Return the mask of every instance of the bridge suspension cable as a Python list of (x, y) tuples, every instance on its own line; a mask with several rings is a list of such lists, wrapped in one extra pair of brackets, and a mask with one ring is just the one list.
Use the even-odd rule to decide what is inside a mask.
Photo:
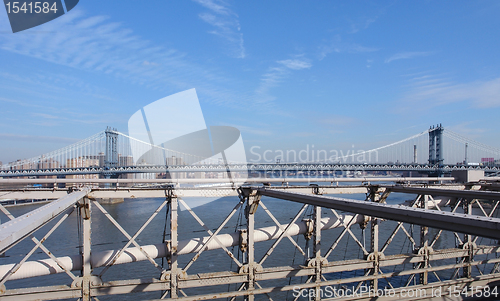
[(463, 136), (455, 132), (445, 129), (443, 133), (445, 140), (445, 163), (450, 164), (495, 164), (495, 160), (500, 159), (500, 149), (490, 146), (484, 144)]
[[(337, 160), (346, 162), (349, 158), (353, 161), (358, 161), (358, 163), (385, 163), (389, 162), (414, 163), (414, 145), (419, 145), (419, 149), (426, 144), (421, 142), (420, 143), (421, 138), (428, 134), (429, 130), (427, 130), (412, 136), (393, 143), (366, 151), (361, 151), (337, 157)], [(381, 150), (386, 150), (386, 153), (380, 153)]]
[[(104, 151), (105, 137), (105, 132), (102, 131), (92, 136), (67, 146), (36, 157), (15, 161), (8, 164), (2, 165), (2, 169), (44, 169), (68, 167), (81, 167), (82, 164), (90, 164), (90, 161), (83, 163), (82, 159), (98, 159), (97, 156)], [(92, 165), (98, 164), (99, 163), (94, 161)]]
[[(171, 161), (178, 161), (176, 162), (171, 162), (170, 161), (171, 165), (175, 165), (192, 164), (206, 159), (206, 158), (184, 152), (174, 150), (166, 148), (161, 145), (155, 145), (132, 137), (120, 132), (115, 132), (120, 136), (124, 138), (123, 140), (128, 142), (128, 147), (122, 147), (122, 149), (128, 150), (127, 155), (131, 156), (135, 153), (147, 154), (142, 158), (144, 163), (161, 162), (164, 164), (169, 162), (167, 158), (170, 158)], [(174, 158), (178, 158), (180, 160), (175, 160)], [(142, 162), (136, 162), (140, 164)], [(179, 161), (182, 160), (182, 163)]]
[[(105, 130), (67, 146), (35, 157), (19, 160), (6, 164), (1, 165), (1, 169), (5, 170), (28, 169), (39, 169), (72, 168), (99, 166), (103, 166), (106, 155), (106, 132)], [(154, 164), (151, 162), (156, 162), (156, 164), (179, 165), (192, 164), (204, 160), (209, 163), (210, 158), (206, 159), (196, 155), (169, 149), (164, 147), (139, 140), (117, 131), (108, 130), (107, 131), (117, 136), (116, 146), (117, 160), (116, 164), (119, 166), (130, 166), (135, 164), (133, 157), (133, 148), (140, 149), (144, 149), (143, 153), (149, 152), (150, 158), (143, 158), (142, 162), (136, 162), (139, 164)]]

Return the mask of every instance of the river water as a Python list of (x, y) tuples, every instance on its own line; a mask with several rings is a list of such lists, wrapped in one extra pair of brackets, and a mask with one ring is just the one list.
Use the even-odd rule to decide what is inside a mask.
[[(149, 199), (126, 199), (124, 203), (102, 205), (130, 235), (134, 234), (164, 200), (159, 197)], [(126, 237), (93, 205), (92, 214), (92, 251), (119, 249), (126, 243)], [(78, 254), (79, 247), (76, 210), (43, 244), (57, 257)], [(238, 202), (238, 197), (225, 197), (205, 205), (194, 208), (194, 211), (210, 229), (216, 229)], [(237, 271), (237, 266), (222, 249), (204, 252), (186, 273), (191, 274), (230, 270)], [(129, 264), (113, 266), (102, 277), (104, 281), (139, 278), (144, 279), (159, 277), (159, 271), (148, 261)], [(285, 237), (264, 263), (263, 267), (283, 266), (304, 263), (304, 257)], [(289, 223), (301, 208), (302, 204), (264, 197), (261, 200), (282, 224)], [(72, 280), (67, 274), (60, 274), (7, 282), (5, 286), (9, 289), (22, 287), (70, 284)], [(165, 207), (138, 238), (137, 242), (142, 245), (162, 243), (166, 213)], [(362, 249), (350, 235), (346, 234), (327, 261), (363, 258)], [(206, 232), (186, 210), (179, 212), (179, 241), (196, 237), (209, 236)], [(26, 239), (7, 252), (6, 256), (0, 259), (0, 264), (19, 262), (34, 245), (30, 239)], [(411, 242), (401, 230), (393, 240), (385, 255), (411, 253), (413, 247)], [(98, 300), (131, 300), (160, 298), (160, 291), (127, 295), (109, 296), (101, 296)], [(242, 207), (231, 219), (221, 233), (231, 233), (240, 228), (245, 228), (245, 221)], [(342, 228), (322, 231), (322, 255), (329, 248), (341, 232)], [(380, 248), (398, 224), (392, 221), (383, 221), (380, 225)], [(369, 227), (363, 232), (358, 225), (353, 225), (352, 232), (369, 251), (370, 239)], [(455, 236), (450, 232), (444, 231), (434, 248), (455, 247)], [(256, 215), (256, 228), (275, 226), (260, 205)], [(235, 290), (235, 285), (186, 290), (187, 295), (209, 292)], [(15, 217), (37, 208), (41, 205), (26, 205), (7, 208)], [(294, 278), (260, 283), (263, 287), (274, 285), (285, 285), (302, 282), (307, 279)], [(416, 196), (394, 193), (386, 200), (390, 204), (399, 204)], [(259, 261), (274, 241), (269, 241), (256, 244), (255, 257)], [(363, 275), (363, 270), (325, 275), (326, 279), (336, 279)], [(391, 284), (396, 287), (406, 284), (407, 276), (391, 279)], [(290, 292), (273, 294), (273, 300), (293, 299)], [(52, 222), (37, 232), (35, 236), (40, 239), (56, 222)], [(28, 260), (44, 259), (49, 257), (38, 249)], [(179, 267), (184, 267), (193, 255), (179, 256)], [(294, 238), (304, 251), (307, 243), (302, 234)], [(363, 194), (338, 195), (338, 196), (361, 200), (367, 197)], [(297, 219), (312, 218), (312, 205)], [(322, 209), (322, 217), (334, 217), (333, 213), (328, 209)], [(242, 263), (241, 252), (236, 248), (230, 248)], [(417, 245), (420, 227), (414, 226), (413, 229)], [(408, 267), (392, 267), (384, 272), (391, 272)], [(434, 229), (429, 229), (431, 239), (438, 232)], [(102, 268), (94, 269), (94, 274), (99, 274)], [(436, 276), (430, 275), (431, 281), (437, 281)], [(156, 262), (161, 265), (163, 260), (157, 258)], [(262, 296), (257, 299), (267, 300), (267, 296)], [(489, 239), (480, 242), (489, 245)], [(451, 270), (440, 276), (449, 276)], [(412, 230), (409, 225), (405, 225), (408, 231)], [(2, 215), (1, 220), (5, 221), (6, 217)], [(456, 262), (452, 260), (441, 264)], [(388, 283), (381, 282), (382, 287)], [(80, 275), (76, 270), (75, 275)]]

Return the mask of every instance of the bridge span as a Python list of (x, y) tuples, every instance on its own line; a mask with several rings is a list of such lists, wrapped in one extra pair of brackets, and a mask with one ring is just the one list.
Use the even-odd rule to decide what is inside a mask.
[[(9, 220), (0, 226), (0, 251), (7, 256), (0, 259), (0, 300), (98, 299), (116, 295), (120, 300), (129, 294), (136, 299), (206, 300), (212, 299), (251, 300), (374, 300), (456, 299), (498, 297), (500, 276), (500, 220), (498, 216), (500, 196), (498, 178), (467, 178), (471, 172), (453, 177), (419, 178), (365, 178), (359, 179), (333, 178), (310, 178), (306, 184), (303, 179), (257, 179), (253, 182), (216, 184), (216, 179), (141, 180), (131, 179), (0, 179), (0, 199), (45, 196), (58, 199), (25, 214), (13, 217), (8, 207), (0, 205), (0, 209)], [(120, 209), (128, 204), (146, 204), (147, 198), (155, 198), (155, 206), (134, 207), (134, 215), (122, 216)], [(25, 185), (53, 180), (82, 186), (35, 188)], [(195, 208), (193, 200), (221, 197), (227, 197)], [(127, 198), (124, 204), (106, 204), (99, 201), (108, 198)], [(102, 239), (108, 231), (115, 233), (112, 242)], [(99, 187), (99, 184), (115, 182), (116, 187)], [(63, 248), (59, 246), (61, 240), (73, 241)], [(126, 186), (135, 180), (146, 186)], [(74, 233), (74, 237), (63, 237), (61, 233)]]
[(474, 166), (453, 164), (449, 165), (427, 164), (401, 164), (352, 163), (254, 163), (240, 164), (209, 164), (175, 165), (128, 166), (108, 167), (110, 168), (96, 166), (65, 168), (35, 169), (26, 169), (0, 170), (0, 177), (24, 177), (47, 176), (84, 175), (98, 175), (102, 177), (109, 175), (115, 175), (145, 173), (150, 173), (154, 174), (163, 173), (175, 174), (176, 173), (198, 173), (202, 172), (206, 173), (211, 172), (221, 173), (225, 172), (229, 169), (233, 172), (247, 172), (281, 174), (286, 174), (292, 172), (308, 173), (321, 175), (339, 172), (379, 172), (383, 171), (394, 172), (407, 172), (432, 173), (449, 174), (453, 171), (462, 170), (480, 170), (490, 174), (496, 174), (500, 172), (500, 165), (478, 165)]
[[(170, 174), (176, 177), (196, 177), (200, 178), (215, 177), (229, 170), (236, 173), (253, 173), (259, 175), (270, 174), (284, 176), (295, 174), (339, 176), (354, 173), (415, 172), (424, 175), (447, 175), (456, 170), (481, 170), (488, 174), (497, 175), (500, 171), (500, 149), (480, 143), (449, 130), (439, 125), (407, 138), (368, 150), (348, 150), (307, 148), (300, 150), (266, 150), (261, 154), (253, 150), (255, 146), (250, 148), (250, 153), (244, 158), (225, 159), (215, 154), (202, 154), (185, 146), (175, 144), (157, 145), (138, 140), (111, 128), (63, 148), (31, 158), (0, 165), (0, 178), (15, 177), (53, 177), (80, 176), (110, 178), (133, 176), (139, 178), (157, 174)], [(135, 158), (133, 153), (145, 153), (139, 158)]]

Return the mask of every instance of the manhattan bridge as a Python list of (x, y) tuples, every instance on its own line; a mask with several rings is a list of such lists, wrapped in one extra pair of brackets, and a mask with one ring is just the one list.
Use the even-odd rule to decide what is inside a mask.
[[(166, 148), (161, 145), (155, 145), (135, 139), (113, 129), (109, 128), (90, 137), (68, 146), (36, 157), (15, 161), (1, 166), (0, 177), (39, 176), (78, 175), (90, 174), (108, 177), (116, 177), (123, 174), (139, 173), (212, 172), (225, 172), (228, 168), (232, 171), (267, 172), (304, 172), (315, 171), (319, 172), (338, 171), (411, 171), (438, 174), (449, 173), (454, 170), (474, 169), (483, 170), (488, 174), (497, 173), (500, 169), (500, 149), (474, 141), (438, 125), (420, 133), (402, 140), (366, 151), (329, 152), (325, 150), (313, 152), (308, 158), (312, 162), (297, 162), (297, 153), (288, 151), (286, 158), (294, 158), (293, 162), (286, 162), (282, 159), (271, 163), (224, 162), (221, 158), (206, 158), (194, 154)], [(149, 158), (145, 155), (135, 163), (132, 155), (135, 151), (144, 152), (151, 149), (156, 150), (147, 154), (158, 158)], [(151, 164), (147, 162), (166, 162), (161, 165)]]

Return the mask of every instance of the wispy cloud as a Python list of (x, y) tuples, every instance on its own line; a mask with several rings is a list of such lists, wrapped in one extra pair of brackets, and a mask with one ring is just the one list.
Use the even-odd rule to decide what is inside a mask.
[[(81, 79), (68, 74), (59, 74), (49, 71), (39, 72), (33, 71), (23, 76), (10, 72), (0, 72), (0, 88), (12, 90), (19, 89), (25, 94), (30, 94), (34, 96), (29, 102), (10, 99), (0, 98), (0, 101), (12, 102), (22, 106), (39, 107), (48, 106), (50, 107), (54, 105), (54, 100), (58, 98), (57, 94), (61, 92), (76, 91), (81, 95), (105, 101), (116, 101), (116, 98), (112, 97), (112, 93), (104, 88), (93, 85)], [(42, 102), (46, 95), (50, 95), (50, 102)], [(33, 87), (28, 89), (25, 87)], [(67, 99), (60, 99), (64, 101)]]
[(387, 10), (390, 6), (395, 5), (393, 3), (391, 4), (385, 5), (381, 7), (379, 5), (373, 6), (369, 5), (364, 5), (364, 11), (358, 10), (356, 14), (350, 14), (347, 20), (349, 24), (348, 33), (353, 34), (363, 30), (367, 29), (381, 17), (386, 14)]
[(430, 52), (429, 51), (425, 52), (401, 52), (393, 55), (385, 60), (385, 63), (389, 63), (392, 61), (404, 59), (409, 59), (417, 57), (428, 56), (434, 54), (434, 52)]
[(389, 131), (384, 132), (380, 132), (374, 135), (374, 137), (383, 137), (390, 136), (401, 135), (401, 133), (417, 133), (423, 129), (424, 129), (429, 126), (427, 123), (417, 123), (419, 124), (414, 124), (409, 126), (395, 127), (391, 128), (391, 130)]
[(377, 20), (379, 16), (375, 16), (373, 17), (372, 17), (361, 19), (357, 21), (351, 21), (350, 24), (350, 29), (349, 33), (353, 34), (358, 32), (361, 30), (367, 29), (369, 26)]
[(366, 65), (367, 68), (370, 68), (373, 62), (373, 60), (369, 59), (368, 58)]
[(472, 121), (467, 121), (462, 123), (448, 126), (446, 128), (452, 131), (473, 139), (481, 138), (485, 133), (490, 132), (491, 132), (491, 129), (480, 128), (476, 127), (478, 124), (482, 124), (484, 122), (481, 120), (470, 120)]
[(210, 0), (194, 0), (194, 1), (207, 8), (219, 14), (224, 15), (228, 15), (232, 14), (232, 11), (221, 1), (217, 4), (216, 1)]
[(278, 67), (270, 67), (266, 73), (261, 77), (260, 83), (258, 87), (255, 92), (256, 92), (256, 96), (255, 101), (258, 104), (268, 104), (275, 100), (277, 97), (270, 95), (270, 89), (279, 85), (284, 79), (286, 77), (291, 73), (287, 68), (283, 66)]
[[(198, 92), (203, 95), (204, 101), (217, 105), (233, 107), (241, 107), (241, 103), (247, 104), (252, 92), (248, 91), (235, 90), (240, 84), (233, 79), (224, 75), (218, 70), (211, 69), (190, 60), (188, 53), (184, 53), (175, 49), (155, 44), (142, 38), (121, 24), (110, 20), (108, 16), (90, 16), (76, 7), (72, 12), (38, 27), (41, 31), (29, 31), (13, 34), (0, 34), (0, 49), (38, 59), (82, 70), (110, 75), (134, 84), (170, 93), (196, 87)], [(232, 14), (221, 7), (217, 8), (213, 1), (200, 1), (206, 7), (210, 7), (221, 14)], [(8, 21), (0, 18), (0, 28), (9, 28)], [(71, 85), (81, 85), (75, 80)], [(39, 82), (45, 81), (40, 77)]]
[(0, 102), (4, 102), (18, 105), (24, 107), (43, 107), (41, 106), (36, 106), (27, 102), (15, 99), (0, 97)]
[(79, 140), (80, 139), (74, 138), (57, 137), (49, 136), (42, 136), (26, 135), (12, 134), (4, 133), (0, 133), (0, 140), (15, 141), (39, 142), (58, 143), (73, 143)]
[(312, 64), (309, 61), (297, 59), (290, 59), (286, 60), (283, 60), (276, 62), (283, 65), (289, 69), (296, 70), (307, 69), (311, 68)]
[(466, 101), (470, 102), (472, 107), (485, 108), (500, 107), (500, 78), (489, 80), (478, 81), (463, 83), (457, 83), (450, 79), (439, 75), (420, 75), (409, 80), (409, 89), (403, 97), (398, 101), (405, 109), (413, 110), (417, 108), (430, 108), (442, 105), (453, 103)]
[(60, 117), (54, 115), (43, 113), (33, 113), (32, 115), (36, 117), (39, 117), (47, 119), (60, 119)]
[(318, 133), (316, 132), (293, 132), (291, 135), (295, 137), (303, 138), (314, 137), (314, 136), (318, 136)]
[(355, 123), (356, 119), (351, 117), (339, 115), (330, 115), (325, 117), (321, 117), (316, 121), (324, 125), (341, 126), (350, 125)]
[(241, 32), (241, 28), (238, 15), (230, 9), (228, 4), (220, 0), (193, 0), (211, 11), (209, 12), (199, 14), (199, 16), (202, 20), (215, 28), (214, 30), (209, 31), (209, 33), (219, 36), (226, 41), (230, 48), (230, 55), (239, 58), (245, 58), (246, 54), (244, 44), (243, 35)]
[(325, 42), (319, 46), (319, 60), (321, 60), (331, 53), (355, 53), (374, 52), (379, 50), (379, 48), (373, 47), (367, 47), (360, 45), (356, 43), (348, 42), (343, 41), (340, 35), (336, 35), (330, 40)]
[(272, 136), (273, 134), (273, 132), (268, 129), (262, 129), (257, 127), (251, 126), (253, 127), (241, 125), (230, 124), (230, 126), (232, 126), (238, 129), (244, 133), (255, 134), (253, 135), (262, 136)]
[(260, 85), (256, 90), (256, 103), (261, 104), (269, 104), (276, 99), (270, 93), (270, 89), (277, 86), (287, 78), (293, 71), (297, 71), (311, 68), (312, 66), (311, 62), (302, 55), (298, 55), (296, 58), (276, 61), (277, 65), (270, 67), (266, 73), (261, 77)]
[(154, 46), (137, 36), (133, 35), (132, 31), (122, 27), (120, 23), (110, 22), (106, 16), (96, 16), (88, 17), (80, 10), (76, 9), (71, 13), (41, 26), (49, 33), (30, 34), (26, 33), (19, 33), (15, 35), (0, 35), (0, 49), (75, 68), (93, 71), (99, 71), (143, 82), (143, 76), (148, 70), (142, 63), (146, 60), (152, 62), (159, 61), (166, 67), (172, 67), (179, 70), (184, 62), (182, 54), (174, 50)]

